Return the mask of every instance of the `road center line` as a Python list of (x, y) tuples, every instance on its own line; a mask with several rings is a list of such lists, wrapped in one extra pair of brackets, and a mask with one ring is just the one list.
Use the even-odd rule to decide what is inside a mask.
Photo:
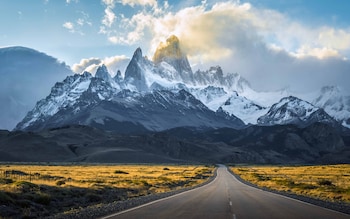
[(233, 219), (237, 219), (235, 214), (233, 214)]
[(229, 205), (232, 206), (232, 201), (231, 202), (230, 200)]

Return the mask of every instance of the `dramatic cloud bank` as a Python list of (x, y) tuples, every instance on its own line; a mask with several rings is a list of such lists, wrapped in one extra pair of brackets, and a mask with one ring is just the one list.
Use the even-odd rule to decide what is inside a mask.
[(316, 89), (328, 84), (341, 86), (348, 90), (347, 83), (350, 79), (350, 63), (348, 59), (350, 52), (350, 27), (344, 28), (338, 28), (327, 26), (309, 26), (277, 11), (261, 8), (257, 8), (250, 4), (231, 1), (217, 3), (209, 6), (204, 0), (201, 5), (182, 8), (177, 11), (171, 10), (166, 0), (162, 6), (155, 1), (122, 1), (121, 4), (128, 4), (133, 7), (139, 7), (144, 8), (128, 17), (123, 14), (114, 14), (112, 10), (119, 1), (109, 0), (104, 0), (106, 7), (105, 16), (102, 21), (100, 33), (105, 34), (110, 42), (117, 44), (132, 45), (145, 45), (146, 53), (151, 57), (159, 43), (165, 40), (169, 35), (174, 34), (178, 36), (189, 57), (191, 64), (196, 67), (207, 68), (212, 65), (221, 65), (226, 72), (238, 72), (249, 80), (256, 89), (263, 90), (279, 89), (287, 86), (293, 90), (308, 91)]

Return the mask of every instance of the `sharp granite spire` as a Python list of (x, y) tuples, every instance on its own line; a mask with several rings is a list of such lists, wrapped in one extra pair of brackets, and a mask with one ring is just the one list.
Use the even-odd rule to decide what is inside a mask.
[(186, 55), (183, 51), (179, 40), (175, 35), (171, 35), (166, 41), (167, 42), (161, 42), (158, 47), (153, 57), (153, 62), (157, 65), (163, 62), (165, 62), (174, 67), (175, 70), (179, 73), (181, 78), (183, 82), (188, 83), (194, 84), (194, 80), (193, 73)]

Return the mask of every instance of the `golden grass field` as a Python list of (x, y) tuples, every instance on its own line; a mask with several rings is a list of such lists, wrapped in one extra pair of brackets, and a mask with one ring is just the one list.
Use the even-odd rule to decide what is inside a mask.
[[(0, 165), (0, 203), (3, 203), (12, 208), (8, 211), (22, 211), (20, 215), (14, 215), (15, 217), (20, 216), (29, 216), (40, 217), (69, 210), (94, 204), (111, 202), (149, 194), (165, 192), (195, 185), (202, 183), (208, 179), (213, 173), (214, 167), (203, 166), (155, 165), (64, 165), (58, 166), (54, 165)], [(42, 211), (43, 207), (46, 211)], [(39, 209), (42, 213), (38, 213)], [(1, 217), (3, 212), (0, 212)]]
[(309, 166), (251, 166), (231, 167), (231, 170), (243, 179), (259, 186), (274, 190), (294, 193), (300, 195), (307, 196), (328, 201), (338, 201), (350, 203), (350, 164), (344, 165), (331, 165)]

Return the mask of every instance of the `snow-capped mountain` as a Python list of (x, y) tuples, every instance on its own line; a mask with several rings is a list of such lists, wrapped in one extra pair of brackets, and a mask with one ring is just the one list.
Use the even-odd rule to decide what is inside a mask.
[[(143, 56), (141, 48), (136, 49), (123, 77), (120, 71), (112, 79), (105, 65), (99, 66), (94, 78), (90, 73), (86, 72), (81, 75), (68, 76), (63, 82), (57, 82), (47, 97), (39, 101), (32, 111), (17, 125), (16, 129), (25, 130), (38, 130), (71, 124), (83, 124), (109, 130), (153, 130), (158, 131), (177, 127), (186, 126), (201, 128), (206, 127), (217, 128), (222, 127), (241, 128), (248, 124), (270, 125), (285, 124), (295, 124), (299, 126), (306, 126), (316, 122), (331, 124), (337, 123), (322, 108), (329, 109), (328, 111), (333, 113), (342, 111), (349, 112), (349, 108), (343, 108), (349, 105), (349, 100), (344, 97), (334, 102), (330, 101), (334, 95), (326, 95), (330, 92), (324, 91), (322, 96), (313, 102), (317, 107), (306, 101), (289, 95), (287, 90), (275, 92), (258, 92), (251, 88), (250, 83), (238, 74), (229, 73), (225, 74), (219, 66), (212, 67), (206, 71), (197, 71), (193, 73), (186, 56), (181, 49), (181, 45), (178, 37), (172, 36), (165, 43), (161, 43), (156, 52), (152, 62)], [(337, 119), (346, 124), (347, 116)], [(339, 101), (343, 104), (338, 106)]]
[(348, 128), (350, 128), (350, 96), (346, 96), (342, 94), (339, 88), (334, 86), (327, 86), (322, 88), (320, 93), (318, 97), (313, 100), (312, 103), (316, 106), (322, 108), (330, 115), (344, 126)]
[(221, 107), (223, 111), (228, 112), (229, 114), (237, 116), (237, 117), (242, 119), (246, 124), (256, 124), (259, 117), (260, 117), (267, 113), (268, 109), (264, 107), (260, 106), (252, 101), (247, 99), (247, 98), (241, 96), (236, 92), (234, 92), (225, 102), (224, 104), (219, 107)]
[[(5, 129), (12, 130), (18, 122), (20, 122), (29, 110), (33, 109), (37, 101), (45, 97), (49, 93), (51, 88), (58, 81), (62, 81), (66, 76), (74, 74), (67, 65), (48, 55), (30, 48), (15, 46), (17, 47), (10, 47), (0, 48), (0, 120), (0, 129)], [(37, 86), (39, 82), (41, 86)]]
[(75, 104), (78, 98), (79, 99), (83, 92), (89, 88), (91, 81), (92, 75), (86, 71), (84, 74), (80, 75), (76, 74), (68, 77), (62, 82), (57, 82), (51, 90), (50, 95), (43, 99), (38, 102), (33, 110), (31, 110), (23, 120), (18, 124), (17, 123), (16, 129), (24, 129), (27, 127), (32, 125), (37, 122), (41, 122), (45, 121), (49, 117), (55, 115), (59, 110), (70, 106)]
[(188, 126), (201, 128), (204, 127), (210, 127), (214, 128), (225, 127), (241, 128), (245, 125), (242, 121), (233, 115), (229, 115), (223, 112), (216, 112), (211, 110), (189, 92), (179, 86), (174, 85), (172, 89), (161, 88), (152, 90), (156, 82), (150, 83), (145, 79), (152, 74), (157, 75), (158, 70), (153, 63), (142, 56), (142, 51), (138, 48), (135, 52), (132, 60), (127, 68), (125, 76), (123, 80), (117, 75), (113, 80), (109, 75), (105, 66), (101, 66), (94, 77), (87, 73), (67, 77), (64, 81), (55, 85), (47, 98), (39, 101), (35, 108), (26, 116), (22, 122), (17, 125), (16, 129), (27, 130), (38, 130), (71, 124), (81, 124), (93, 126), (109, 130), (121, 129), (126, 123), (130, 130), (135, 129), (153, 130), (158, 131), (176, 127)]
[(225, 88), (212, 86), (211, 85), (203, 88), (190, 88), (189, 91), (192, 94), (199, 100), (203, 103), (210, 109), (214, 111), (216, 111), (227, 99), (229, 95), (230, 94), (223, 89)]
[(235, 91), (240, 93), (247, 92), (251, 90), (251, 87), (248, 81), (236, 73), (227, 73), (225, 76), (220, 66), (212, 66), (214, 67), (210, 67), (210, 69), (206, 71), (202, 71), (198, 70), (194, 74), (195, 81), (197, 85), (207, 86), (210, 85), (220, 87), (222, 87), (229, 91)]
[(317, 122), (327, 123), (332, 125), (336, 124), (336, 121), (326, 113), (323, 109), (316, 107), (310, 103), (293, 96), (282, 98), (279, 102), (273, 105), (266, 114), (257, 119), (258, 124), (263, 125), (273, 125), (294, 124), (303, 127), (311, 124)]

